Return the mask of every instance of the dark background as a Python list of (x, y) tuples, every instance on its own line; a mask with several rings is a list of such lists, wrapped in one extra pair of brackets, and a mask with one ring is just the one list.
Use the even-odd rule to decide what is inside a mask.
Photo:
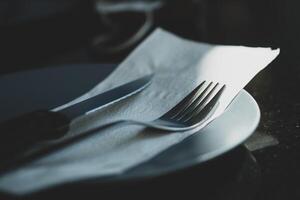
[[(246, 88), (257, 101), (261, 108), (262, 118), (258, 131), (272, 135), (280, 141), (278, 145), (250, 153), (257, 161), (261, 174), (261, 179), (253, 181), (258, 186), (253, 193), (253, 199), (300, 199), (300, 193), (300, 134), (300, 100), (298, 87), (300, 74), (299, 65), (299, 53), (298, 48), (300, 41), (299, 37), (300, 25), (299, 15), (300, 3), (296, 0), (285, 0), (279, 1), (263, 0), (206, 0), (192, 1), (176, 0), (174, 1), (166, 1), (163, 7), (154, 11), (154, 24), (152, 29), (158, 26), (162, 27), (177, 34), (194, 40), (220, 44), (229, 44), (253, 46), (268, 46), (274, 48), (281, 47), (281, 55), (267, 68), (248, 84)], [(0, 72), (3, 77), (13, 73), (68, 64), (103, 63), (119, 63), (138, 43), (122, 51), (113, 53), (106, 52), (100, 47), (93, 44), (93, 39), (97, 36), (109, 32), (110, 28), (103, 21), (102, 16), (97, 13), (93, 2), (80, 0), (69, 1), (63, 0), (57, 1), (37, 0), (25, 1), (11, 0), (0, 2)], [(106, 45), (113, 45), (125, 36), (132, 34), (143, 23), (144, 17), (143, 13), (127, 11), (110, 15), (116, 25), (118, 32)], [(238, 188), (239, 183), (237, 175), (242, 177), (246, 175), (241, 168), (229, 173), (228, 169), (237, 161), (227, 161), (225, 165), (222, 157), (222, 169), (213, 164), (214, 173), (222, 171), (227, 174), (226, 178), (218, 173), (219, 179), (212, 179), (213, 184), (208, 184), (207, 188), (213, 188), (213, 192), (223, 191), (229, 181), (233, 188)], [(165, 180), (146, 184), (146, 188), (158, 184), (169, 185), (169, 192), (178, 181), (193, 182), (195, 178), (204, 178), (199, 175), (201, 168), (197, 168)], [(188, 193), (200, 195), (198, 188), (194, 186), (183, 190), (184, 184), (180, 183), (177, 189)], [(238, 196), (229, 199), (246, 199), (251, 196), (241, 190)], [(235, 154), (239, 162), (241, 153), (236, 153), (236, 149), (227, 159), (232, 160)], [(245, 152), (244, 147), (240, 147), (240, 151)], [(163, 192), (156, 188), (155, 192)], [(148, 192), (144, 189), (138, 188), (142, 191)]]

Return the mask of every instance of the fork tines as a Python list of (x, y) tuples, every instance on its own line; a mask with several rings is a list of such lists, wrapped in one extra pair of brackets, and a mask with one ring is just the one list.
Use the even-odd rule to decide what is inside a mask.
[(225, 84), (220, 85), (222, 84), (204, 81), (191, 92), (181, 101), (172, 109), (166, 114), (174, 120), (177, 121), (181, 121), (189, 123), (190, 122), (198, 121), (205, 117), (218, 103), (218, 101), (225, 88)]

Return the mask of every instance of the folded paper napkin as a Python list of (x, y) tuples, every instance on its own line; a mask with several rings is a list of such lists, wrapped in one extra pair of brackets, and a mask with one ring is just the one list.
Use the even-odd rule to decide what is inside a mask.
[[(152, 84), (142, 92), (126, 100), (85, 117), (78, 118), (74, 121), (66, 138), (70, 137), (95, 126), (119, 119), (129, 119), (152, 120), (157, 118), (167, 111), (204, 80), (219, 82), (228, 86), (222, 96), (220, 105), (214, 117), (222, 113), (235, 96), (256, 74), (270, 63), (278, 54), (280, 50), (272, 50), (268, 48), (253, 48), (238, 46), (219, 46), (193, 42), (178, 37), (161, 29), (157, 29), (138, 47), (130, 55), (109, 77), (83, 96), (64, 106), (67, 106), (100, 93), (104, 91), (151, 73), (155, 73)], [(176, 132), (164, 134), (155, 134), (150, 130), (140, 126), (125, 126), (117, 125), (102, 130), (97, 134), (89, 138), (67, 147), (60, 151), (51, 154), (28, 165), (6, 174), (0, 177), (0, 190), (16, 194), (25, 194), (47, 188), (55, 185), (79, 180), (123, 173), (126, 170), (148, 160), (169, 147), (179, 142), (200, 129), (184, 132)]]

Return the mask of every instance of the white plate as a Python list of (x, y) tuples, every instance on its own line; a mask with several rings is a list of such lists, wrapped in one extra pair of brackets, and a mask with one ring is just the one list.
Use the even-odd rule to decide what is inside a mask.
[[(215, 120), (202, 130), (178, 144), (173, 146), (147, 162), (131, 169), (122, 174), (110, 177), (102, 177), (85, 180), (76, 183), (88, 182), (89, 183), (96, 181), (102, 183), (114, 181), (140, 179), (159, 176), (198, 165), (205, 162), (221, 156), (244, 142), (255, 131), (260, 119), (260, 111), (256, 102), (248, 92), (242, 90), (230, 105), (224, 114)], [(7, 76), (1, 78), (1, 91), (5, 91), (7, 102), (2, 104), (2, 118), (7, 117), (7, 115), (13, 113), (11, 108), (15, 108), (16, 113), (32, 110), (36, 110), (40, 107), (59, 105), (77, 96), (103, 79), (113, 69), (112, 67), (106, 68), (100, 65), (77, 65), (73, 66), (67, 66), (59, 68), (53, 68), (36, 70), (25, 73), (24, 72)], [(47, 88), (52, 87), (51, 93), (47, 90), (39, 90), (39, 88)], [(65, 77), (70, 77), (70, 71), (72, 71), (72, 77), (67, 79)], [(57, 87), (62, 84), (66, 87)], [(50, 80), (55, 77), (55, 82)], [(33, 104), (38, 101), (39, 105)], [(84, 71), (85, 76), (81, 76)], [(72, 88), (76, 88), (76, 90), (72, 91)], [(19, 101), (17, 100), (22, 100), (22, 105)]]
[(260, 119), (260, 110), (256, 102), (250, 94), (244, 90), (242, 90), (233, 101), (222, 115), (211, 123), (206, 127), (197, 133), (186, 139), (182, 142), (173, 146), (147, 162), (131, 169), (120, 175), (109, 177), (92, 179), (97, 182), (107, 182), (125, 180), (140, 179), (159, 176), (194, 166), (216, 158), (222, 155), (240, 145), (253, 134), (259, 123)]

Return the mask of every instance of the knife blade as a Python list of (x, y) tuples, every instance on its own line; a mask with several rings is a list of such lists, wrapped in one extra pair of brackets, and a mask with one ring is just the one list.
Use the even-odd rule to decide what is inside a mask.
[(60, 138), (69, 130), (69, 126), (72, 120), (80, 116), (90, 114), (110, 105), (114, 104), (120, 101), (140, 92), (149, 85), (150, 85), (153, 75), (148, 75), (114, 88), (98, 95), (70, 106), (62, 109), (44, 110), (40, 110), (25, 114), (16, 118), (0, 123), (0, 161), (3, 161), (4, 157), (10, 157), (18, 153), (39, 142)]
[(138, 79), (130, 82), (103, 93), (95, 96), (83, 101), (60, 110), (54, 109), (53, 111), (59, 112), (63, 114), (69, 118), (69, 119), (73, 119), (79, 116), (83, 115), (87, 115), (91, 113), (95, 112), (103, 108), (118, 102), (131, 96), (141, 91), (150, 84), (150, 80), (152, 79), (153, 75), (148, 75)]

